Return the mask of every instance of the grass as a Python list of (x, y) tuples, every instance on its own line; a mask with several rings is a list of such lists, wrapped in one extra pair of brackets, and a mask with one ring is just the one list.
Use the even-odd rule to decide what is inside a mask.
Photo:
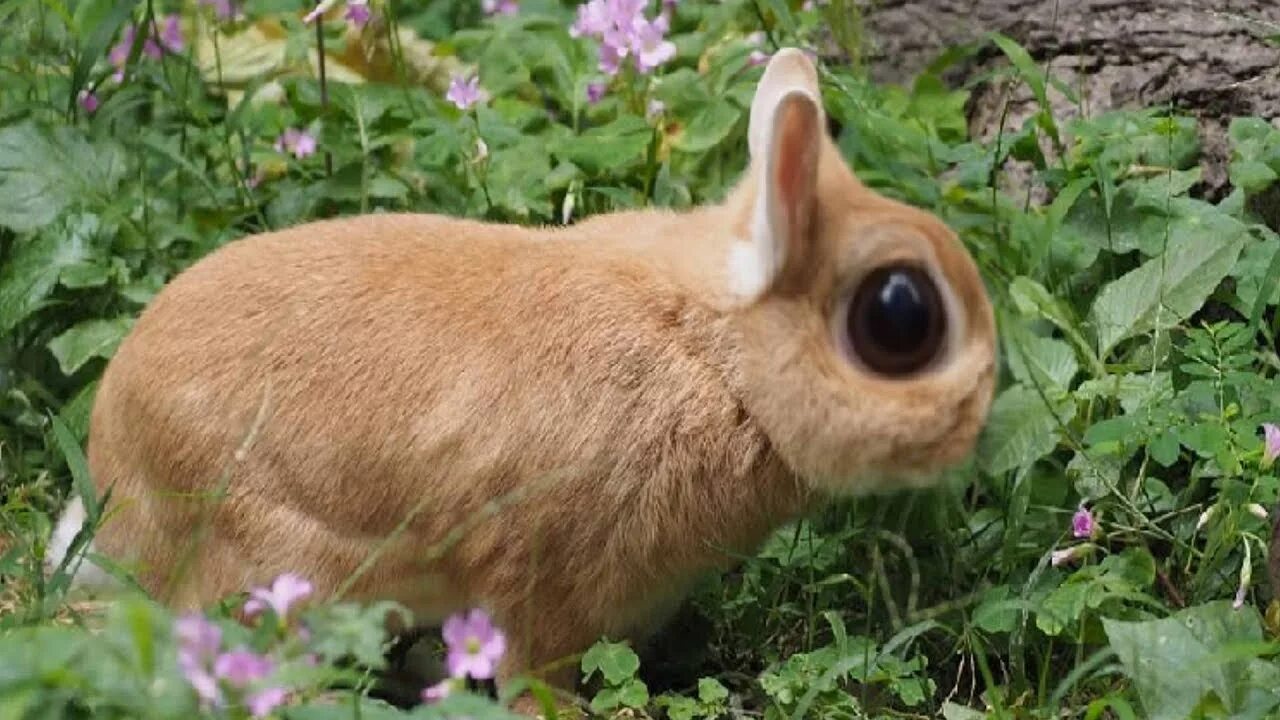
[[(706, 579), (656, 647), (641, 654), (605, 638), (579, 661), (597, 712), (684, 718), (1269, 717), (1280, 705), (1276, 643), (1280, 614), (1265, 577), (1280, 477), (1263, 448), (1262, 424), (1279, 422), (1280, 238), (1263, 213), (1280, 180), (1280, 131), (1259, 117), (1233, 120), (1229, 189), (1209, 198), (1201, 181), (1195, 120), (1168, 107), (1121, 111), (1070, 121), (1054, 119), (1046, 95), (1054, 80), (1012, 39), (988, 39), (1009, 60), (1003, 76), (1030, 88), (1040, 111), (987, 144), (969, 138), (964, 110), (970, 90), (946, 86), (941, 62), (906, 88), (872, 84), (855, 61), (823, 65), (824, 99), (842, 152), (870, 187), (935, 212), (957, 230), (978, 261), (998, 312), (1003, 369), (992, 416), (973, 459), (933, 490), (842, 502), (780, 531), (730, 574)], [(244, 708), (202, 709), (176, 658), (172, 615), (145, 599), (80, 605), (36, 571), (50, 523), (72, 488), (97, 376), (140, 310), (163, 283), (214, 248), (245, 234), (321, 217), (397, 208), (538, 225), (643, 204), (682, 207), (719, 198), (745, 163), (745, 112), (759, 71), (750, 54), (784, 44), (818, 45), (832, 58), (856, 59), (868, 38), (846, 0), (812, 12), (780, 0), (681, 3), (671, 21), (677, 56), (650, 74), (627, 68), (590, 104), (586, 86), (600, 81), (593, 40), (569, 37), (572, 3), (526, 0), (517, 15), (485, 18), (475, 2), (373, 3), (374, 22), (354, 31), (338, 5), (319, 29), (301, 23), (301, 6), (268, 0), (244, 3), (242, 20), (219, 21), (211, 5), (84, 1), (0, 4), (0, 294), (0, 710), (5, 717), (243, 716)], [(291, 688), (287, 717), (506, 716), (478, 687), (408, 711), (367, 698), (387, 650), (378, 607), (318, 603), (247, 627), (231, 621), (227, 607), (208, 609), (224, 636), (275, 659), (275, 681)], [(183, 42), (154, 58), (135, 42), (120, 84), (109, 56), (128, 24), (163, 27), (166, 13), (179, 12)], [(462, 111), (445, 99), (450, 73), (476, 70), (491, 99)], [(315, 154), (275, 146), (289, 128), (315, 137)], [(999, 189), (1013, 164), (1042, 194)], [(1085, 507), (1097, 531), (1074, 538), (1072, 518)]]

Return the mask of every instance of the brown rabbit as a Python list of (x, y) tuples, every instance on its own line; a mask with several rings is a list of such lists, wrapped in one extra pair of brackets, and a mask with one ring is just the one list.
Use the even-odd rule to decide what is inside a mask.
[[(970, 452), (988, 410), (994, 375), (994, 320), (976, 265), (953, 234), (933, 215), (882, 197), (858, 182), (827, 135), (815, 69), (801, 51), (778, 52), (763, 73), (749, 116), (749, 171), (723, 203), (683, 212), (650, 210), (599, 215), (570, 228), (533, 229), (428, 215), (384, 214), (315, 222), (230, 243), (181, 274), (148, 307), (105, 371), (92, 415), (88, 454), (96, 487), (113, 490), (110, 516), (95, 537), (96, 550), (135, 569), (141, 584), (177, 608), (205, 604), (288, 571), (310, 578), (322, 597), (352, 579), (347, 598), (397, 600), (427, 623), (465, 607), (485, 607), (509, 636), (498, 683), (582, 651), (602, 635), (642, 639), (702, 573), (723, 567), (826, 494), (867, 492), (926, 481)], [(53, 555), (64, 551), (86, 515), (77, 501), (59, 522)], [(572, 664), (546, 676), (556, 685), (572, 688)], [(86, 566), (79, 583), (101, 579), (100, 570)]]

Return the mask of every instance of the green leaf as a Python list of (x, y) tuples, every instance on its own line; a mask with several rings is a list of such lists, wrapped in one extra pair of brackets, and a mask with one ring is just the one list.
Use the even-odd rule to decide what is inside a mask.
[(1225, 653), (1233, 645), (1254, 645), (1263, 639), (1257, 613), (1251, 609), (1236, 612), (1226, 600), (1185, 609), (1168, 618), (1138, 622), (1125, 622), (1106, 618), (1102, 620), (1105, 631), (1127, 675), (1133, 683), (1151, 720), (1175, 720), (1195, 716), (1194, 711), (1211, 692), (1229, 714), (1234, 715), (1248, 706), (1275, 708), (1280, 701), (1271, 690), (1280, 679), (1280, 671), (1269, 663), (1242, 653)]
[(72, 475), (73, 486), (82, 502), (88, 522), (96, 522), (100, 509), (98, 505), (96, 492), (91, 477), (86, 458), (79, 439), (74, 435), (61, 419), (56, 416), (50, 419), (51, 428), (55, 441), (65, 460)]
[(95, 357), (109, 358), (132, 327), (135, 320), (127, 315), (110, 319), (96, 319), (84, 321), (70, 328), (49, 342), (48, 347), (58, 361), (63, 374), (70, 376)]
[(1052, 388), (1066, 390), (1080, 367), (1071, 346), (1059, 339), (1033, 336), (1026, 333), (1010, 332), (1005, 335), (1006, 353), (1011, 372), (1018, 381), (1026, 385), (1047, 384)]
[(1095, 300), (1092, 311), (1097, 336), (1099, 356), (1105, 358), (1120, 341), (1141, 333), (1173, 327), (1197, 311), (1234, 265), (1244, 245), (1245, 226), (1219, 213), (1214, 220), (1201, 223), (1200, 233), (1180, 232), (1170, 238), (1166, 253), (1145, 263), (1102, 288)]
[(1255, 160), (1242, 159), (1232, 161), (1229, 166), (1229, 178), (1232, 185), (1252, 194), (1264, 190), (1276, 181), (1280, 176), (1268, 164)]
[(698, 697), (701, 702), (708, 705), (720, 704), (726, 702), (729, 696), (729, 691), (716, 679), (703, 677), (698, 682)]
[(737, 125), (743, 114), (742, 109), (727, 101), (722, 101), (707, 106), (692, 118), (687, 126), (673, 141), (673, 147), (686, 153), (700, 153), (712, 149), (724, 141)]
[(583, 656), (581, 662), (581, 669), (585, 677), (589, 677), (598, 670), (610, 685), (618, 686), (627, 680), (634, 677), (640, 666), (639, 658), (633, 650), (625, 644), (600, 641), (591, 647)]
[(1027, 466), (1054, 450), (1058, 444), (1059, 421), (1067, 421), (1075, 412), (1074, 402), (1070, 397), (1050, 398), (1051, 408), (1034, 389), (1021, 385), (1014, 385), (1002, 392), (992, 405), (990, 418), (979, 442), (978, 461), (988, 473), (996, 474)]
[(390, 612), (400, 613), (407, 625), (412, 617), (407, 609), (393, 602), (379, 602), (366, 607), (348, 603), (320, 607), (308, 614), (308, 622), (318, 640), (313, 647), (322, 657), (332, 660), (349, 656), (359, 663), (376, 670), (386, 666), (385, 642), (386, 638), (386, 620)]
[(124, 152), (118, 145), (105, 143), (91, 144), (78, 128), (63, 126), (48, 130), (29, 121), (0, 130), (0, 224), (19, 232), (29, 232), (49, 224), (74, 203), (86, 197), (99, 198), (109, 196), (122, 175), (126, 165)]
[(551, 150), (559, 159), (574, 163), (589, 173), (615, 172), (623, 170), (644, 160), (652, 137), (652, 129), (640, 118), (625, 114), (609, 124), (589, 130), (578, 137), (562, 138), (552, 143)]
[[(28, 239), (16, 241), (11, 256), (0, 268), (0, 334), (6, 333), (37, 310), (55, 287), (64, 268), (81, 263), (90, 256), (89, 241), (83, 222), (69, 228), (65, 233), (49, 231)], [(96, 229), (96, 218), (86, 222)]]

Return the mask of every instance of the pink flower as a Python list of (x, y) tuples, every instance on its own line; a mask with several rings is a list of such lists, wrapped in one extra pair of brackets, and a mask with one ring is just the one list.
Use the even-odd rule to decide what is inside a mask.
[(477, 76), (466, 78), (460, 75), (454, 75), (445, 97), (461, 110), (466, 110), (478, 102), (482, 102), (488, 98), (488, 94), (479, 87), (479, 81)]
[(471, 677), (477, 679), (491, 679), (506, 649), (505, 635), (493, 625), (487, 613), (479, 609), (474, 609), (464, 616), (460, 613), (450, 617), (445, 621), (442, 634), (448, 648), (446, 663), (451, 676), (455, 678)]
[[(278, 619), (284, 620), (291, 606), (311, 595), (313, 587), (310, 582), (295, 574), (286, 573), (277, 577), (269, 588), (256, 588), (250, 591), (250, 599), (244, 604), (244, 611), (247, 616), (254, 616), (271, 607)], [(286, 131), (277, 145), (277, 149), (285, 148), (294, 153), (296, 157), (301, 158), (315, 152), (315, 140), (307, 133), (291, 129)]]
[(88, 90), (81, 90), (77, 97), (78, 103), (85, 112), (91, 114), (97, 111), (100, 105), (100, 100), (94, 93)]
[(238, 688), (244, 688), (257, 681), (264, 679), (274, 671), (274, 664), (271, 659), (243, 648), (238, 648), (218, 656), (214, 664), (214, 672), (215, 676), (227, 682), (232, 686)]
[[(317, 145), (315, 137), (304, 131), (288, 127), (277, 140), (274, 147), (280, 153), (291, 153), (298, 159), (303, 159), (316, 151)], [(245, 605), (245, 613), (251, 616), (255, 615), (267, 606), (275, 606), (266, 600), (268, 590), (257, 589), (251, 592), (252, 598)], [(304, 584), (306, 589), (303, 596), (311, 592), (310, 584), (294, 575), (283, 575), (275, 581), (278, 586), (284, 578), (289, 577), (281, 591), (298, 591), (302, 586), (298, 582)], [(277, 612), (278, 616), (283, 617), (283, 613)]]
[(511, 15), (517, 14), (519, 10), (519, 4), (517, 0), (482, 0), (482, 8), (484, 13), (491, 16), (496, 14)]
[(767, 63), (771, 56), (770, 54), (759, 50), (753, 50), (748, 57), (748, 64), (752, 66), (758, 66)]
[(252, 716), (256, 718), (261, 718), (270, 714), (272, 710), (284, 703), (288, 694), (284, 688), (278, 687), (269, 687), (247, 696), (245, 703)]
[[(161, 58), (164, 52), (177, 53), (182, 51), (185, 46), (185, 40), (182, 34), (179, 15), (171, 14), (164, 17), (158, 35), (152, 35), (153, 26), (147, 26), (147, 34), (143, 40), (142, 53), (150, 58), (157, 60)], [(137, 28), (129, 23), (123, 30), (120, 42), (113, 46), (108, 55), (108, 61), (118, 69), (113, 78), (118, 82), (122, 81), (124, 76), (123, 69), (137, 37)]]
[(1232, 605), (1233, 609), (1240, 610), (1245, 603), (1247, 592), (1247, 588), (1242, 585), (1237, 590)]
[(647, 2), (643, 0), (591, 0), (578, 7), (576, 18), (569, 31), (573, 37), (590, 36), (601, 42), (598, 57), (600, 69), (611, 76), (619, 71), (623, 58), (635, 56), (637, 70), (645, 74), (674, 57), (676, 53), (675, 45), (664, 38), (669, 28), (669, 5), (664, 4), (664, 13), (652, 20), (646, 19), (644, 13)]
[(646, 74), (676, 56), (676, 46), (671, 42), (664, 39), (668, 26), (667, 16), (660, 16), (650, 23), (640, 19), (633, 25), (632, 48), (636, 55), (637, 69)]
[(603, 82), (597, 82), (595, 83), (589, 83), (586, 88), (586, 94), (588, 102), (593, 104), (599, 102), (605, 94), (607, 89), (607, 84)]
[(621, 63), (628, 53), (628, 48), (623, 45), (618, 45), (606, 42), (602, 44), (598, 53), (598, 67), (600, 71), (612, 76), (617, 74), (621, 68)]
[(210, 664), (218, 653), (222, 638), (221, 629), (200, 614), (188, 614), (175, 621), (174, 632), (178, 645), (178, 664), (184, 675), (201, 700), (207, 704), (217, 703), (220, 699), (220, 694), (216, 680), (208, 670)]
[(246, 688), (251, 684), (265, 678), (275, 670), (275, 665), (270, 658), (255, 652), (248, 651), (241, 647), (229, 652), (221, 653), (214, 662), (214, 675), (224, 680), (234, 688)]
[(223, 20), (229, 20), (234, 18), (236, 13), (231, 0), (198, 0), (198, 4), (204, 6), (212, 6), (217, 17)]
[(1083, 538), (1092, 537), (1097, 528), (1096, 527), (1094, 516), (1087, 508), (1081, 505), (1079, 509), (1075, 512), (1072, 518), (1072, 530), (1074, 538)]
[(612, 20), (607, 8), (606, 0), (589, 0), (591, 1), (578, 6), (575, 22), (570, 26), (570, 33), (571, 37), (596, 36), (603, 34), (612, 24)]
[(346, 11), (344, 17), (348, 23), (355, 27), (360, 28), (365, 26), (371, 18), (371, 13), (367, 1), (355, 0), (348, 2)]
[(421, 694), (421, 697), (424, 702), (434, 702), (442, 699), (450, 694), (453, 689), (454, 678), (448, 678), (440, 682), (424, 689)]
[(1262, 426), (1264, 434), (1264, 463), (1268, 466), (1276, 461), (1280, 456), (1280, 426), (1272, 423), (1263, 423)]
[(181, 30), (180, 19), (177, 14), (166, 15), (163, 27), (160, 31), (159, 37), (159, 41), (165, 50), (175, 54), (180, 52), (184, 49), (185, 41)]

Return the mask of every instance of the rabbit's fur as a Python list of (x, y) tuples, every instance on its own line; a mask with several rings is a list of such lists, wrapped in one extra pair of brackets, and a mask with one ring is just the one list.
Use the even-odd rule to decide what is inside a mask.
[[(286, 572), (301, 573), (327, 596), (378, 553), (345, 597), (398, 600), (426, 623), (472, 605), (487, 608), (509, 637), (499, 681), (583, 650), (601, 636), (640, 638), (701, 573), (722, 567), (826, 494), (867, 492), (926, 480), (969, 453), (989, 407), (994, 371), (994, 320), (976, 265), (955, 237), (935, 216), (880, 196), (859, 184), (826, 134), (815, 69), (801, 52), (777, 52), (760, 82), (750, 118), (751, 167), (724, 203), (683, 212), (649, 210), (599, 215), (567, 228), (533, 229), (428, 215), (382, 214), (314, 222), (233, 242), (184, 271), (155, 298), (110, 362), (97, 393), (87, 451), (98, 491), (113, 490), (95, 550), (135, 568), (142, 585), (177, 607), (199, 606)], [(860, 365), (839, 343), (838, 307), (860, 277), (889, 261), (915, 262), (936, 279), (947, 311), (946, 339), (936, 362), (908, 377), (883, 377)], [(73, 505), (58, 528), (62, 550), (84, 515)], [(571, 684), (572, 665), (552, 680)]]

